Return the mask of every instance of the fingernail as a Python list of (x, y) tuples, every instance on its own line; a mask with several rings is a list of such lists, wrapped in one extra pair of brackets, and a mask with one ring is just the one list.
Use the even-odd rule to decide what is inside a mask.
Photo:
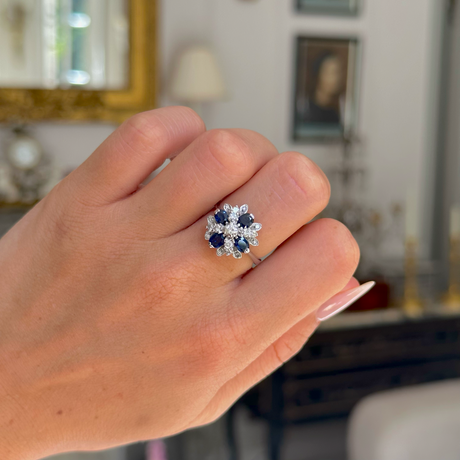
[(372, 289), (376, 283), (372, 281), (358, 287), (338, 294), (322, 305), (317, 311), (317, 319), (321, 322), (325, 321), (343, 311)]

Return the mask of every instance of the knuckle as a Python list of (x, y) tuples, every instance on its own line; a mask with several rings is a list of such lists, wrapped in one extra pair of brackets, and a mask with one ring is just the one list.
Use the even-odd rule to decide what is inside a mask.
[(338, 270), (344, 273), (344, 275), (348, 280), (356, 270), (360, 259), (360, 252), (359, 247), (355, 239), (347, 227), (340, 222), (333, 219), (322, 219), (316, 222), (324, 227), (324, 231), (329, 235), (328, 242), (328, 246), (330, 253), (330, 260), (332, 260)]
[(326, 207), (329, 201), (331, 192), (330, 188), (330, 184), (326, 176), (318, 166), (310, 159), (298, 152), (287, 152), (281, 155), (281, 170), (284, 171), (284, 177), (281, 178), (294, 190), (307, 197), (312, 202), (316, 203), (320, 209)]
[(187, 348), (194, 351), (195, 358), (200, 364), (200, 370), (206, 374), (219, 373), (219, 369), (228, 364), (228, 359), (233, 353), (237, 349), (242, 346), (246, 346), (251, 339), (251, 335), (249, 331), (244, 332), (243, 320), (240, 319), (241, 315), (229, 315), (229, 308), (224, 307), (219, 313), (205, 314), (195, 318), (193, 327), (188, 336), (190, 344)]
[(179, 119), (191, 126), (196, 127), (200, 130), (204, 132), (206, 129), (205, 123), (196, 111), (189, 107), (183, 106), (167, 107), (167, 109), (171, 111), (171, 114), (174, 118)]
[(203, 121), (196, 112), (189, 108), (185, 107), (168, 107), (139, 113), (125, 121), (119, 130), (121, 140), (125, 147), (130, 149), (134, 155), (142, 156), (144, 153), (153, 150), (161, 150), (164, 145), (176, 137), (178, 132), (183, 132), (193, 133), (197, 136), (204, 132), (206, 128)]
[(138, 302), (143, 309), (152, 310), (159, 313), (174, 316), (180, 314), (182, 305), (190, 302), (193, 295), (193, 280), (190, 274), (185, 269), (181, 269), (177, 267), (168, 267), (166, 264), (153, 267), (148, 266), (143, 268), (140, 272), (138, 277), (140, 286), (137, 289)]
[(274, 144), (267, 138), (261, 134), (255, 131), (244, 129), (236, 128), (238, 129), (230, 129), (227, 131), (237, 134), (256, 150), (262, 155), (264, 155), (267, 159), (273, 157), (278, 156), (279, 154), (278, 150)]
[[(252, 151), (246, 142), (237, 134), (228, 130), (219, 129), (208, 131), (205, 135), (205, 141), (207, 145), (207, 152), (214, 166), (227, 174), (231, 174), (235, 176), (244, 176), (249, 167), (254, 162)], [(205, 161), (210, 160), (207, 157)]]
[(141, 149), (143, 150), (150, 149), (158, 143), (163, 143), (165, 139), (169, 136), (169, 131), (167, 126), (161, 122), (159, 118), (155, 113), (149, 112), (143, 112), (133, 116), (124, 122), (124, 129), (121, 130), (125, 143), (131, 146), (135, 143), (136, 147), (135, 150)]
[(39, 204), (39, 205), (43, 211), (43, 215), (47, 217), (44, 222), (48, 229), (57, 241), (62, 241), (81, 227), (82, 223), (85, 222), (84, 217), (86, 209), (86, 205), (74, 198), (70, 204), (63, 199), (62, 195), (56, 190), (54, 190), (44, 198)]
[(222, 365), (226, 360), (225, 356), (227, 348), (231, 345), (225, 337), (225, 335), (219, 327), (218, 323), (209, 315), (203, 315), (197, 319), (187, 338), (188, 342), (187, 348), (193, 356), (191, 360), (198, 366), (200, 374), (209, 375), (217, 375)]
[(57, 212), (51, 215), (52, 217), (46, 220), (45, 224), (47, 233), (53, 236), (53, 243), (54, 247), (61, 247), (63, 243), (71, 239), (73, 234), (74, 234), (75, 226), (73, 222), (72, 216), (70, 216), (65, 212)]
[(254, 340), (255, 332), (251, 327), (251, 323), (240, 307), (240, 308), (233, 306), (232, 308), (228, 308), (225, 312), (225, 314), (222, 320), (221, 328), (227, 341), (236, 345), (237, 346), (247, 347), (249, 343)]
[(288, 361), (298, 353), (302, 348), (307, 338), (301, 342), (297, 343), (293, 341), (286, 339), (281, 338), (273, 344), (273, 350), (276, 360), (279, 365), (282, 365)]
[(275, 355), (276, 361), (282, 364), (288, 361), (300, 352), (313, 333), (316, 328), (316, 324), (310, 321), (307, 325), (302, 324), (302, 327), (296, 326), (284, 336), (277, 340), (273, 345), (273, 350)]

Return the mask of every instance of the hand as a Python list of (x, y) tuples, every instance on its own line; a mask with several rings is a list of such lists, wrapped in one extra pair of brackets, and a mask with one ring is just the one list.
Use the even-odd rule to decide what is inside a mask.
[[(291, 152), (279, 154), (270, 142), (254, 132), (242, 130), (206, 131), (201, 119), (188, 108), (167, 108), (135, 115), (110, 136), (85, 163), (66, 178), (0, 241), (0, 459), (27, 460), (71, 450), (98, 450), (130, 442), (166, 436), (215, 420), (244, 392), (295, 354), (317, 326), (315, 312), (322, 303), (345, 287), (358, 284), (350, 280), (359, 260), (359, 249), (346, 227), (328, 218), (304, 225), (324, 209), (329, 199), (329, 183), (320, 169), (303, 155)], [(206, 217), (223, 200), (233, 205), (247, 204), (263, 226), (254, 255), (261, 257), (280, 247), (253, 271), (250, 258), (217, 257), (204, 240)], [(144, 188), (138, 186), (169, 157), (176, 158)]]

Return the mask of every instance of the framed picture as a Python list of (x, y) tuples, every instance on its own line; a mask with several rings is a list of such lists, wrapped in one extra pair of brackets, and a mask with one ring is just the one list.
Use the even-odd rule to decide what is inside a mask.
[(354, 131), (357, 118), (358, 92), (358, 66), (360, 46), (357, 38), (337, 38), (297, 37), (297, 61), (296, 66), (293, 125), (293, 136), (296, 141), (330, 140), (341, 139), (344, 134)]
[(296, 0), (297, 4), (297, 9), (302, 12), (309, 13), (339, 15), (356, 15), (359, 13), (361, 0)]

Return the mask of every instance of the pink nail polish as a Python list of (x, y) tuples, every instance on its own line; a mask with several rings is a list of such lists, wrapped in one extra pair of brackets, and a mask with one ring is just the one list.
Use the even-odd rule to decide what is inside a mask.
[(375, 285), (375, 282), (371, 281), (358, 287), (338, 294), (322, 305), (317, 312), (317, 319), (321, 322), (325, 321), (343, 311), (372, 289)]

